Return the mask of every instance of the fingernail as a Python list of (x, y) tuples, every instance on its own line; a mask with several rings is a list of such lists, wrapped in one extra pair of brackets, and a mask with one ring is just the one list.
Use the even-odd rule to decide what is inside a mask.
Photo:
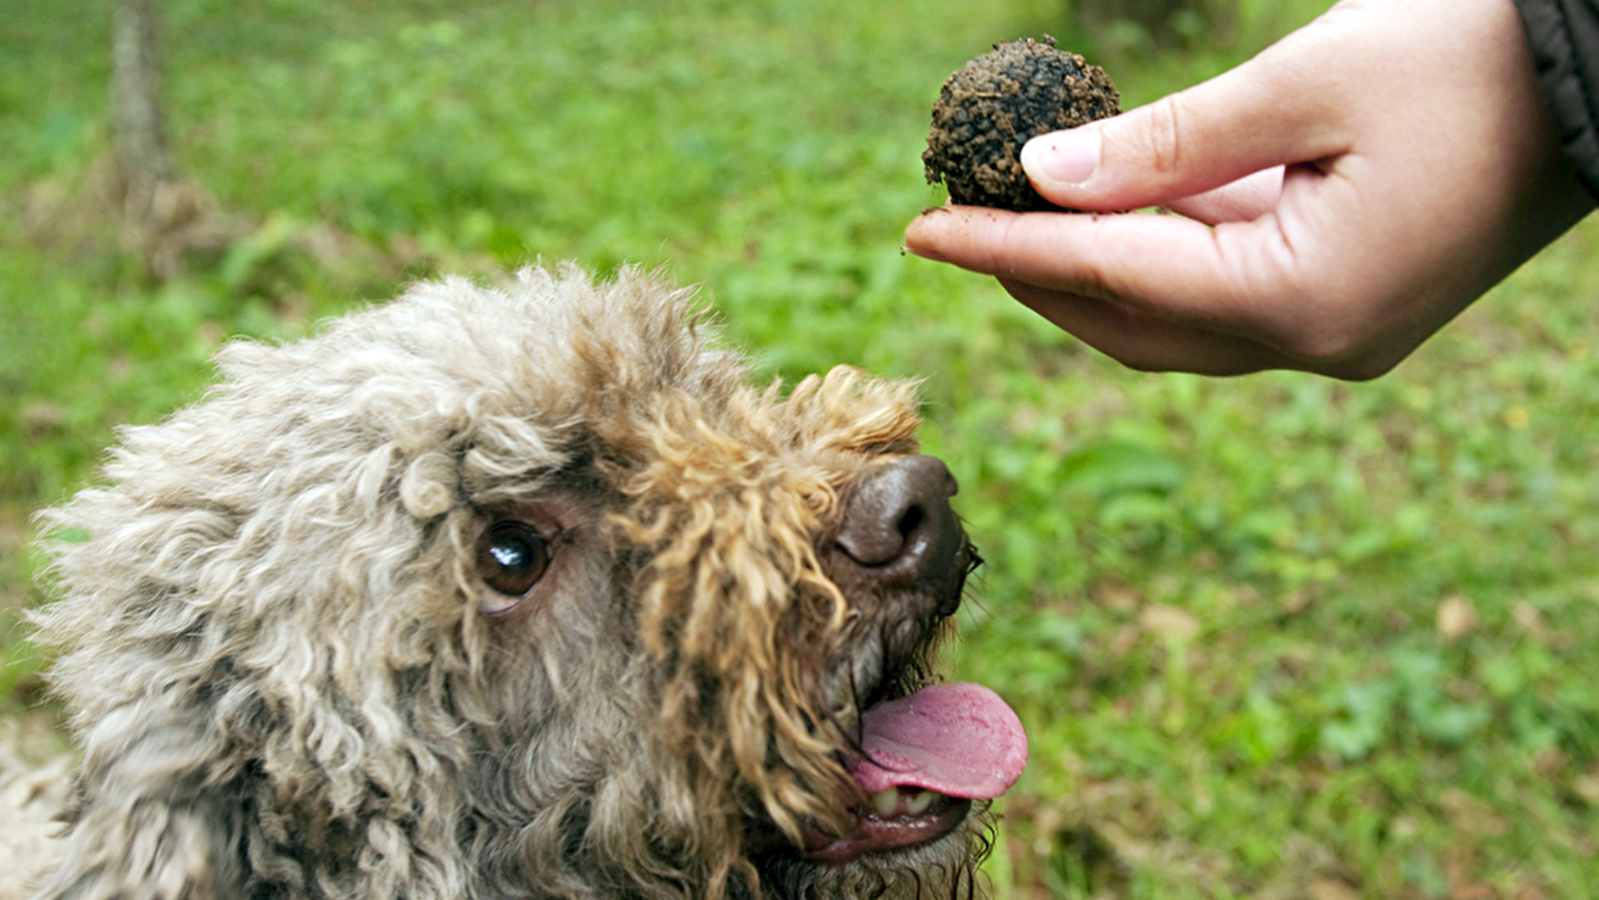
[(1099, 166), (1101, 141), (1098, 128), (1080, 128), (1037, 136), (1024, 145), (1019, 157), (1024, 169), (1032, 179), (1073, 184), (1080, 184), (1090, 179)]
[[(929, 226), (928, 221), (934, 213), (928, 212), (918, 217), (907, 226), (901, 251), (922, 258), (941, 262), (945, 259), (929, 245), (928, 231), (930, 227), (936, 232), (937, 228), (936, 224)], [(936, 244), (936, 233), (932, 238)]]

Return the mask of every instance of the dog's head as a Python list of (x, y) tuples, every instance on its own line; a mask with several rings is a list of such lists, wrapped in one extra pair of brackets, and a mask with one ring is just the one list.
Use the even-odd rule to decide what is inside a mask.
[(1027, 750), (1014, 714), (986, 688), (935, 684), (935, 653), (977, 558), (949, 505), (956, 485), (940, 461), (916, 453), (913, 387), (840, 369), (783, 390), (751, 387), (742, 361), (710, 343), (685, 294), (632, 272), (602, 286), (574, 272), (527, 271), (505, 291), (450, 281), (417, 287), (393, 304), (336, 322), (323, 336), (283, 347), (235, 344), (219, 358), (224, 378), (204, 401), (153, 427), (130, 429), (107, 471), (110, 487), (84, 492), (56, 513), (53, 552), (66, 595), (40, 616), (43, 637), (63, 650), (53, 678), (72, 712), (83, 755), (64, 862), (42, 897), (352, 896), (479, 897), (945, 896), (971, 891), (984, 841), (982, 807), (1018, 776)]

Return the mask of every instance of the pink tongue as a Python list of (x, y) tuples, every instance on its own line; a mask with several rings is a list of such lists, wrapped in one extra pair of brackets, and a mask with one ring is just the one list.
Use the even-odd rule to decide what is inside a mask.
[(903, 699), (878, 704), (862, 714), (864, 758), (850, 761), (850, 772), (868, 795), (895, 787), (915, 787), (958, 798), (986, 799), (1000, 796), (1020, 775), (1026, 763), (1028, 750), (1026, 734), (1015, 712), (993, 691), (976, 683), (932, 686)]

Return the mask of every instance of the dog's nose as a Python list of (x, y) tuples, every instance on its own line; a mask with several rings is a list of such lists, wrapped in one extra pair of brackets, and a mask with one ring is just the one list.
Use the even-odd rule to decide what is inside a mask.
[(870, 469), (857, 480), (848, 496), (836, 543), (863, 576), (884, 585), (903, 586), (946, 581), (959, 569), (964, 578), (963, 532), (949, 502), (959, 487), (943, 462), (935, 457), (922, 455), (894, 460)]

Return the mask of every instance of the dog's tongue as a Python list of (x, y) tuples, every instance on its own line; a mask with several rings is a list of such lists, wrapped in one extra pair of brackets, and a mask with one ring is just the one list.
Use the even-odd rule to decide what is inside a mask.
[(875, 794), (893, 787), (919, 788), (958, 798), (987, 799), (999, 796), (1015, 782), (1026, 764), (1028, 749), (1026, 734), (1015, 712), (992, 690), (977, 684), (951, 684), (930, 687), (902, 699), (879, 704), (862, 713), (864, 758), (851, 761), (850, 772), (866, 793)]

